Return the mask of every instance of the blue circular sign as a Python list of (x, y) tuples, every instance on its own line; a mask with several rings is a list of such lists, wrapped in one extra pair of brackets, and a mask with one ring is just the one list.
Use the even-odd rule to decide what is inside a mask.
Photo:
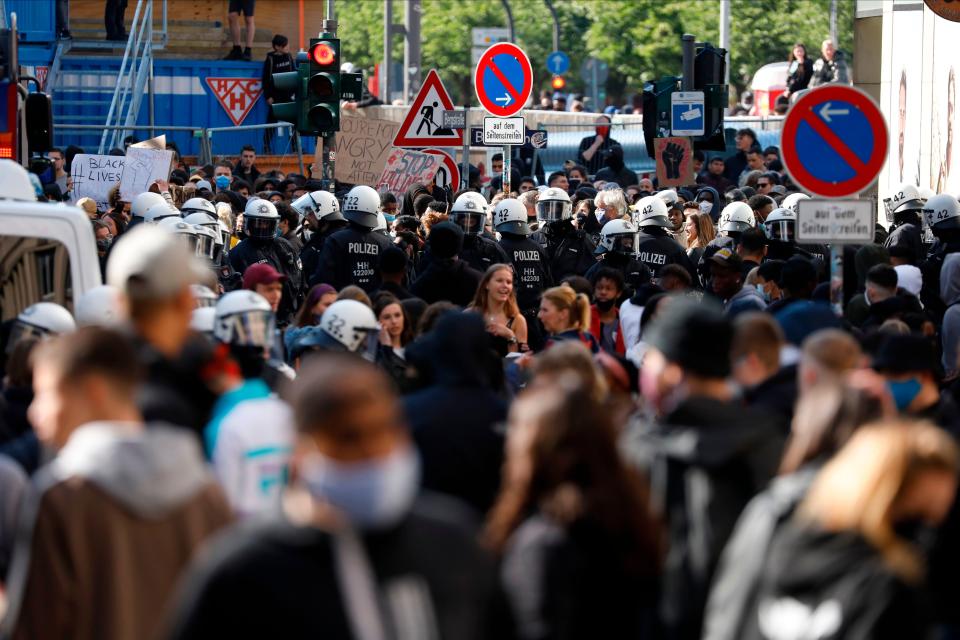
[(565, 73), (569, 69), (570, 63), (569, 57), (563, 51), (554, 51), (547, 56), (547, 69), (552, 73), (558, 75)]

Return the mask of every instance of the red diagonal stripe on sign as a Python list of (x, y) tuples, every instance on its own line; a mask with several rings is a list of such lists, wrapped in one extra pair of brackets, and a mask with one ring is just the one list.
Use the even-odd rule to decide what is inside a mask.
[(812, 111), (803, 114), (803, 120), (815, 130), (825, 141), (855, 172), (860, 173), (866, 170), (866, 165), (817, 115), (813, 114)]
[(501, 81), (508, 93), (510, 94), (514, 101), (519, 102), (520, 100), (519, 94), (516, 90), (506, 78), (502, 72), (493, 62), (493, 55), (487, 63), (486, 68), (493, 72), (497, 79)]

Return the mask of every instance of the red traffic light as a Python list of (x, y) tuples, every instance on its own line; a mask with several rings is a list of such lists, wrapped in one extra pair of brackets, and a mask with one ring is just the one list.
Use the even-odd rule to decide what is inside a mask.
[(321, 42), (314, 46), (311, 51), (311, 57), (314, 62), (319, 65), (325, 66), (333, 64), (336, 60), (336, 53), (333, 47), (326, 43)]
[(560, 90), (566, 87), (566, 83), (565, 79), (561, 76), (554, 76), (551, 81), (551, 85), (554, 90)]

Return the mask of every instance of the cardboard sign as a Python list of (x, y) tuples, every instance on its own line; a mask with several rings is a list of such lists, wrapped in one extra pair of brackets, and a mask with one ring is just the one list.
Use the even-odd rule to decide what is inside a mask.
[(166, 138), (165, 134), (161, 134), (161, 135), (129, 146), (140, 148), (146, 148), (162, 150), (166, 149)]
[(399, 123), (383, 120), (351, 116), (341, 117), (341, 127), (336, 139), (336, 152), (335, 177), (337, 181), (350, 184), (374, 184), (381, 176), (393, 146), (392, 142), (399, 128)]
[(690, 139), (681, 137), (669, 137), (665, 138), (656, 138), (655, 143), (656, 170), (659, 188), (676, 187), (693, 184), (695, 180), (693, 169), (693, 152)]
[(137, 195), (146, 191), (155, 180), (160, 179), (166, 180), (169, 176), (173, 160), (173, 151), (130, 146), (127, 151), (121, 181), (120, 195), (123, 201), (129, 202)]
[(123, 156), (96, 155), (90, 154), (79, 154), (74, 157), (71, 166), (71, 176), (73, 187), (71, 193), (71, 198), (74, 203), (81, 198), (88, 197), (92, 199), (97, 203), (98, 211), (103, 212), (109, 210), (108, 199), (109, 191), (121, 181), (125, 160)]
[(412, 185), (418, 183), (426, 185), (432, 181), (443, 161), (442, 157), (422, 152), (398, 148), (394, 148), (389, 155), (383, 172), (376, 186), (379, 192), (388, 191), (399, 197), (403, 196)]

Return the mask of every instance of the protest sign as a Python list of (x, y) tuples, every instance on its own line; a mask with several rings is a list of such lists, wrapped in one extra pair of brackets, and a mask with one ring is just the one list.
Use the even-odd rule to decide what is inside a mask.
[(109, 191), (120, 182), (123, 171), (125, 160), (124, 156), (116, 156), (85, 154), (77, 154), (74, 158), (71, 165), (71, 176), (73, 187), (71, 193), (71, 198), (74, 203), (81, 198), (88, 197), (92, 199), (97, 203), (98, 211), (104, 212), (109, 210), (108, 197)]
[(138, 148), (146, 148), (162, 150), (166, 149), (166, 135), (162, 133), (162, 135), (137, 143), (130, 145), (130, 146)]
[(377, 191), (388, 191), (401, 198), (414, 183), (427, 184), (432, 181), (438, 169), (443, 164), (443, 157), (406, 149), (394, 148), (388, 156), (384, 170), (377, 184)]
[(336, 153), (335, 176), (336, 180), (350, 184), (372, 184), (381, 176), (392, 148), (392, 144), (400, 123), (383, 120), (351, 116), (341, 117), (341, 127), (336, 139)]
[(127, 150), (126, 158), (122, 175), (120, 193), (123, 201), (131, 201), (135, 196), (148, 190), (149, 186), (157, 179), (167, 180), (171, 169), (173, 153), (171, 151), (131, 146)]

